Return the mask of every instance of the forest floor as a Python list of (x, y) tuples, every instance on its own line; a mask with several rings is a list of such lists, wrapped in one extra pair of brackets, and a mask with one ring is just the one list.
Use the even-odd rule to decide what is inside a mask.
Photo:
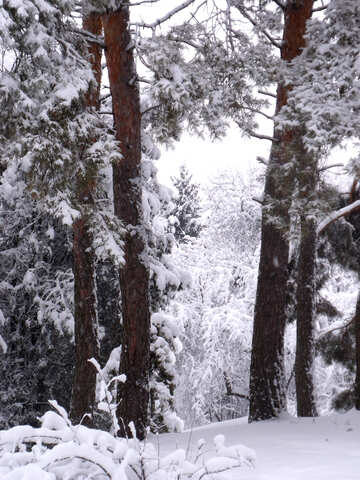
[[(193, 456), (199, 440), (204, 439), (207, 445), (206, 449), (208, 457), (216, 454), (213, 439), (220, 434), (225, 435), (225, 446), (242, 444), (254, 450), (256, 454), (256, 459), (254, 468), (246, 466), (227, 472), (224, 478), (241, 480), (360, 480), (360, 412), (353, 411), (343, 414), (335, 414), (314, 419), (310, 418), (299, 419), (287, 415), (278, 420), (272, 420), (248, 424), (246, 418), (218, 423), (198, 428), (179, 434), (167, 434), (159, 436), (158, 443), (162, 454), (168, 454), (176, 448), (183, 448)], [(206, 478), (220, 478), (217, 474)]]

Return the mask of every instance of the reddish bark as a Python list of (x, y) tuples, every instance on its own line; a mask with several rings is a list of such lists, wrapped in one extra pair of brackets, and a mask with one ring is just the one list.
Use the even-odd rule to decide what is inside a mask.
[[(286, 237), (289, 226), (289, 211), (292, 188), (292, 176), (284, 166), (291, 160), (293, 153), (293, 142), (298, 134), (298, 129), (278, 130), (275, 125), (274, 136), (278, 141), (272, 143), (265, 185), (265, 206), (263, 210), (260, 260), (255, 309), (250, 376), (250, 401), (249, 422), (276, 417), (285, 409), (286, 405), (283, 356), (284, 352), (284, 337), (287, 301), (288, 263), (289, 246)], [(290, 61), (299, 55), (305, 44), (304, 35), (307, 21), (311, 16), (314, 0), (288, 0), (286, 4), (281, 57), (283, 61)], [(279, 83), (277, 90), (276, 114), (286, 105), (290, 87)], [(277, 217), (282, 223), (281, 229), (270, 221), (271, 217)]]
[[(94, 194), (96, 184), (93, 169), (89, 168), (84, 177), (78, 179), (77, 194), (81, 215), (73, 224), (73, 257), (74, 291), (75, 346), (76, 354), (72, 393), (70, 417), (74, 423), (80, 422), (91, 427), (93, 423), (92, 415), (95, 403), (96, 383), (96, 371), (94, 366), (87, 360), (98, 357), (97, 318), (97, 310), (95, 276), (95, 263), (92, 238), (87, 210), (93, 208)], [(86, 100), (88, 108), (99, 108), (99, 101), (101, 77), (101, 48), (94, 44), (89, 44), (88, 50), (89, 56), (96, 83), (92, 85), (86, 96)], [(83, 28), (95, 35), (101, 34), (102, 27), (100, 15), (90, 14), (83, 21)]]
[(148, 425), (149, 379), (150, 311), (149, 298), (149, 273), (142, 260), (145, 246), (141, 231), (142, 219), (140, 173), (141, 175), (141, 165), (140, 102), (130, 33), (128, 29), (129, 17), (129, 8), (125, 6), (117, 11), (103, 16), (107, 63), (112, 100), (116, 137), (119, 142), (123, 158), (113, 166), (114, 200), (115, 212), (127, 228), (127, 235), (125, 241), (125, 264), (120, 273), (123, 325), (123, 344), (120, 367), (121, 373), (126, 374), (126, 381), (119, 390), (119, 405), (117, 411), (120, 427), (119, 436), (131, 436), (129, 423), (134, 422), (138, 438), (143, 439)]

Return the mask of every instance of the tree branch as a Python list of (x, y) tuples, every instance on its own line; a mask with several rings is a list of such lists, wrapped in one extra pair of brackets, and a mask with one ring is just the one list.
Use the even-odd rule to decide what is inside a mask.
[(232, 388), (230, 380), (227, 375), (226, 372), (223, 372), (224, 380), (225, 380), (226, 394), (229, 396), (235, 396), (249, 401), (249, 396), (235, 392), (232, 391)]
[(167, 21), (173, 16), (186, 8), (196, 1), (197, 0), (187, 0), (181, 4), (156, 21), (150, 24), (144, 23), (145, 22), (139, 23), (137, 23), (131, 24), (139, 27), (146, 28), (154, 29), (158, 26)]
[(258, 93), (264, 95), (269, 96), (276, 99), (277, 97), (277, 95), (273, 93), (261, 90), (258, 90)]
[(337, 330), (344, 329), (348, 327), (355, 321), (356, 317), (355, 315), (351, 320), (343, 325), (336, 327), (335, 327), (324, 332), (320, 332), (318, 338), (315, 340), (317, 341), (321, 339), (324, 336)]
[(320, 168), (319, 170), (318, 168), (318, 173), (320, 173), (329, 169), (336, 167), (344, 167), (344, 164), (338, 163), (339, 164), (334, 164)]
[(285, 11), (285, 5), (279, 0), (273, 0), (274, 3), (278, 5), (281, 9), (283, 11)]
[(264, 140), (268, 140), (272, 142), (278, 143), (280, 141), (277, 138), (265, 135), (259, 134), (255, 132), (251, 131), (247, 131), (248, 134), (252, 137)]
[(267, 119), (272, 121), (274, 120), (273, 116), (268, 115), (262, 111), (251, 107), (245, 107), (245, 109), (250, 111), (254, 113), (260, 114), (261, 115)]
[(98, 45), (104, 49), (106, 48), (106, 46), (103, 37), (99, 37), (94, 35), (90, 32), (83, 30), (77, 29), (73, 29), (73, 32), (83, 36), (86, 37), (86, 40), (91, 43)]
[(312, 13), (313, 13), (325, 10), (327, 9), (327, 6), (328, 5), (312, 9)]
[(269, 33), (258, 24), (256, 20), (255, 20), (248, 14), (246, 10), (239, 5), (235, 6), (239, 11), (243, 17), (244, 17), (256, 28), (269, 40), (271, 44), (277, 48), (281, 49), (281, 44), (276, 41)]
[(147, 4), (151, 3), (149, 4), (151, 4), (159, 2), (161, 0), (142, 0), (137, 2), (131, 3), (127, 4), (131, 7), (140, 5), (148, 3)]
[(351, 213), (355, 210), (360, 208), (360, 200), (356, 200), (356, 201), (345, 207), (334, 212), (333, 212), (327, 217), (318, 225), (317, 232), (318, 235), (322, 233), (328, 226), (340, 218), (345, 216)]

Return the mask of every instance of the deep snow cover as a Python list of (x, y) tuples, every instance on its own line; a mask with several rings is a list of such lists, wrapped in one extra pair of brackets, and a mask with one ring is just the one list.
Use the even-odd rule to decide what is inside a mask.
[(209, 425), (180, 433), (150, 435), (146, 442), (115, 438), (108, 433), (80, 426), (71, 425), (64, 410), (52, 401), (57, 412), (48, 412), (42, 419), (42, 427), (19, 426), (0, 433), (0, 478), (5, 480), (51, 480), (90, 479), (131, 480), (136, 478), (146, 480), (198, 480), (203, 479), (222, 480), (304, 480), (350, 480), (359, 478), (360, 466), (360, 412), (353, 410), (345, 414), (335, 414), (318, 418), (296, 418), (285, 414), (279, 419), (247, 424), (247, 417)]
[(228, 480), (356, 480), (360, 479), (360, 412), (352, 410), (344, 414), (337, 414), (316, 418), (296, 418), (286, 414), (280, 420), (272, 420), (247, 424), (247, 418), (243, 418), (209, 425), (179, 434), (168, 434), (160, 436), (160, 445), (162, 454), (169, 452), (175, 446), (193, 451), (200, 439), (204, 439), (208, 445), (212, 444), (214, 437), (220, 434), (225, 436), (227, 446), (242, 444), (256, 452), (255, 468), (243, 467), (221, 475)]

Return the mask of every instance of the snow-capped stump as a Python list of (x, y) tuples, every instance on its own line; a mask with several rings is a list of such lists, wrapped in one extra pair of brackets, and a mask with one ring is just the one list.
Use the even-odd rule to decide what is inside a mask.
[(230, 459), (234, 459), (239, 461), (240, 465), (255, 466), (256, 456), (255, 451), (241, 444), (234, 445), (230, 446), (225, 446), (225, 439), (224, 435), (220, 434), (215, 436), (213, 441), (215, 446), (216, 452), (218, 456), (223, 457)]

